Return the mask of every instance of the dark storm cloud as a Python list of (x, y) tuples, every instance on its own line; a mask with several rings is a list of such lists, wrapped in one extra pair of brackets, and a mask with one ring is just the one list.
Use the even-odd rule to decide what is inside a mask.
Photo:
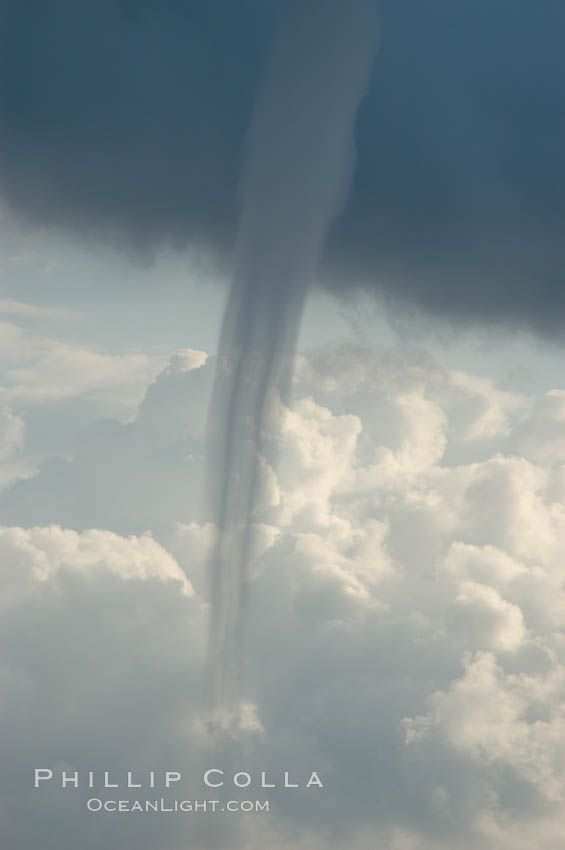
[[(504, 0), (385, 0), (381, 4), (381, 44), (368, 95), (359, 113), (357, 125), (358, 162), (349, 202), (326, 247), (326, 267), (335, 287), (343, 292), (356, 285), (419, 304), (432, 312), (463, 319), (504, 319), (554, 334), (565, 318), (565, 240), (563, 236), (565, 183), (565, 8), (561, 2), (519, 3)], [(231, 246), (236, 222), (238, 173), (258, 83), (270, 47), (278, 3), (224, 0), (214, 2), (77, 0), (2, 0), (0, 67), (0, 178), (3, 195), (22, 215), (42, 222), (67, 224), (105, 233), (124, 233), (138, 242), (207, 242), (222, 254)]]
[(382, 38), (369, 98), (362, 104), (358, 120), (358, 169), (348, 211), (334, 237), (330, 257), (347, 276), (413, 301), (434, 312), (464, 318), (517, 320), (549, 332), (561, 327), (565, 316), (565, 50), (565, 6), (560, 2), (516, 3), (507, 0), (387, 0), (382, 5)]
[(0, 107), (0, 177), (5, 197), (20, 211), (35, 220), (99, 228), (109, 233), (117, 228), (138, 239), (208, 239), (223, 246), (228, 243), (234, 220), (234, 191), (240, 164), (241, 145), (249, 122), (264, 49), (268, 49), (271, 17), (269, 3), (174, 0), (54, 0), (48, 3), (31, 0), (1, 0)]

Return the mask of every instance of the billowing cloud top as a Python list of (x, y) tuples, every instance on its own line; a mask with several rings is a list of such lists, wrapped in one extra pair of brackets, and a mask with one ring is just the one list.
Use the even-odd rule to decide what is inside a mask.
[[(182, 350), (155, 379), (130, 423), (96, 421), (67, 448), (68, 460), (46, 460), (35, 475), (3, 489), (0, 498), (0, 671), (4, 698), (0, 719), (4, 747), (0, 786), (2, 846), (23, 850), (43, 846), (47, 827), (58, 850), (111, 848), (223, 850), (374, 850), (539, 850), (562, 850), (565, 809), (565, 693), (563, 560), (565, 549), (565, 393), (560, 389), (536, 396), (506, 392), (490, 380), (396, 355), (335, 347), (300, 358), (295, 375), (296, 396), (278, 440), (280, 467), (262, 464), (265, 499), (258, 507), (247, 659), (246, 713), (232, 731), (231, 758), (238, 769), (278, 777), (287, 768), (301, 780), (316, 768), (326, 784), (322, 792), (243, 789), (244, 799), (271, 799), (269, 815), (121, 817), (89, 814), (85, 802), (106, 792), (57, 787), (61, 771), (110, 771), (124, 783), (126, 771), (181, 769), (185, 783), (166, 797), (203, 799), (202, 766), (217, 766), (199, 696), (206, 648), (207, 564), (215, 529), (199, 512), (205, 402), (214, 370), (202, 352)], [(11, 457), (28, 451), (22, 420), (6, 412), (0, 436), (0, 473)], [(33, 767), (53, 768), (56, 780), (33, 789)], [(121, 789), (119, 799), (159, 798), (162, 791)]]
[[(554, 0), (535, 5), (499, 0), (433, 0), (381, 0), (381, 49), (357, 124), (358, 168), (347, 208), (333, 230), (326, 252), (326, 278), (342, 293), (358, 285), (457, 319), (518, 323), (552, 335), (560, 328), (565, 310), (562, 286), (565, 121), (562, 106), (565, 89), (565, 56), (562, 48), (565, 8)], [(202, 2), (139, 0), (62, 0), (44, 5), (2, 0), (0, 68), (0, 183), (2, 197), (28, 219), (73, 226), (142, 244), (172, 241), (177, 244), (204, 244), (222, 256), (232, 243), (235, 224), (240, 163), (258, 84), (269, 51), (280, 3), (251, 0)], [(313, 55), (324, 41), (321, 31)]]

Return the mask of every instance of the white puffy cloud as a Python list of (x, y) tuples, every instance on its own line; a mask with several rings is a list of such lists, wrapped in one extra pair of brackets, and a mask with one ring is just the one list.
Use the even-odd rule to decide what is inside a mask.
[[(39, 334), (3, 318), (0, 322), (0, 405), (16, 406), (22, 411), (43, 404), (80, 398), (87, 401), (98, 411), (98, 415), (110, 415), (125, 419), (134, 411), (142, 398), (148, 385), (163, 366), (163, 358), (139, 351), (111, 354), (97, 347)], [(64, 310), (51, 309), (29, 304), (0, 299), (0, 315), (14, 313), (24, 318), (35, 317), (54, 319), (69, 318)]]
[[(166, 358), (159, 354), (128, 350), (112, 353), (99, 346), (75, 341), (78, 334), (77, 315), (63, 307), (52, 307), (0, 298), (0, 410), (6, 409), (25, 424), (25, 443), (18, 446), (7, 462), (5, 457), (0, 458), (0, 489), (16, 480), (29, 478), (47, 460), (72, 458), (77, 437), (89, 425), (103, 417), (127, 421), (134, 414), (150, 383), (165, 364)], [(44, 327), (52, 322), (57, 334), (47, 334)], [(92, 330), (83, 326), (80, 331), (92, 336)]]
[(47, 581), (67, 566), (84, 574), (90, 573), (101, 562), (114, 574), (124, 579), (155, 579), (179, 581), (185, 594), (192, 596), (193, 592), (189, 581), (172, 557), (149, 535), (125, 538), (105, 530), (91, 529), (80, 534), (74, 531), (54, 526), (25, 529), (14, 527), (0, 528), (0, 550), (20, 574), (29, 574), (36, 581)]
[[(201, 608), (187, 578), (171, 556), (149, 536), (123, 538), (105, 530), (91, 530), (81, 534), (55, 526), (39, 528), (0, 528), (1, 638), (0, 676), (3, 696), (0, 712), (0, 730), (4, 743), (0, 790), (3, 812), (1, 833), (4, 846), (17, 848), (50, 845), (65, 848), (100, 846), (99, 825), (87, 827), (84, 807), (86, 791), (60, 795), (50, 789), (45, 796), (33, 788), (34, 768), (123, 771), (170, 765), (170, 741), (183, 752), (183, 760), (189, 760), (194, 752), (195, 696), (199, 688), (203, 630)], [(127, 843), (131, 825), (121, 822), (115, 825), (112, 841)], [(156, 840), (152, 824), (146, 824), (136, 846), (149, 847)], [(50, 822), (49, 839), (45, 839), (46, 819)]]
[(174, 527), (176, 522), (194, 520), (200, 507), (203, 446), (202, 440), (212, 366), (205, 363), (204, 353), (185, 350), (176, 355), (159, 376), (159, 380), (150, 384), (134, 418), (125, 424), (109, 418), (88, 424), (73, 440), (68, 448), (70, 457), (52, 457), (43, 463), (38, 475), (17, 485), (0, 499), (0, 512), (6, 522), (29, 525), (56, 523), (80, 530), (95, 526), (110, 529), (122, 534), (138, 534), (148, 529), (161, 532), (164, 528)]
[(464, 674), (452, 683), (446, 692), (438, 691), (431, 696), (432, 714), (405, 721), (409, 743), (428, 735), (435, 726), (455, 750), (485, 764), (501, 764), (509, 767), (551, 802), (561, 802), (565, 791), (563, 763), (565, 753), (564, 734), (565, 712), (562, 705), (565, 671), (555, 667), (547, 674), (508, 674), (499, 666), (493, 653), (480, 652), (466, 659)]
[[(184, 840), (173, 821), (152, 823), (150, 835), (130, 822), (105, 824), (113, 843), (165, 850), (203, 846), (315, 850), (319, 847), (390, 848), (397, 850), (560, 849), (564, 817), (565, 591), (563, 584), (565, 471), (561, 445), (562, 399), (557, 391), (538, 399), (500, 390), (489, 380), (388, 354), (329, 349), (299, 359), (294, 383), (295, 399), (277, 438), (278, 466), (267, 456), (260, 467), (265, 497), (257, 515), (246, 653), (245, 716), (224, 741), (231, 762), (251, 771), (319, 770), (327, 785), (322, 793), (275, 793), (273, 811), (267, 818), (237, 819), (238, 833), (225, 837), (222, 823), (184, 824)], [(32, 725), (42, 707), (47, 725), (38, 750), (49, 762), (91, 759), (125, 765), (138, 744), (160, 765), (167, 750), (197, 764), (208, 746), (197, 681), (206, 645), (206, 559), (216, 532), (203, 500), (202, 467), (206, 407), (214, 365), (202, 352), (180, 351), (148, 388), (135, 416), (127, 424), (106, 421), (89, 426), (66, 459), (43, 463), (36, 476), (5, 491), (0, 508), (12, 527), (0, 531), (5, 648), (0, 654), (15, 700), (6, 710), (17, 740), (33, 740)], [(92, 701), (99, 713), (69, 714), (73, 688), (76, 707)], [(45, 641), (40, 647), (26, 637), (23, 622), (32, 622)], [(149, 701), (136, 722), (128, 722), (137, 700)], [(62, 850), (74, 846), (59, 833)], [(19, 764), (15, 743), (9, 765)], [(34, 808), (37, 824), (48, 814)], [(37, 702), (42, 686), (49, 696)]]
[(5, 371), (6, 384), (0, 388), (0, 402), (13, 404), (17, 402), (27, 404), (66, 398), (85, 394), (95, 398), (112, 400), (116, 411), (134, 406), (141, 398), (147, 385), (159, 369), (161, 363), (143, 353), (133, 353), (113, 355), (88, 347), (55, 340), (43, 339), (23, 341), (22, 359), (29, 359), (28, 363), (14, 365)]

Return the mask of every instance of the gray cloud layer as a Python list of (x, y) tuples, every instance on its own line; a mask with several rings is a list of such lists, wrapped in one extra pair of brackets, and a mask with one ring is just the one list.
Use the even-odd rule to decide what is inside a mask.
[[(459, 319), (498, 320), (521, 324), (553, 335), (561, 326), (565, 305), (562, 283), (565, 122), (562, 107), (565, 71), (561, 39), (565, 23), (565, 9), (553, 0), (533, 6), (500, 0), (418, 2), (414, 0), (381, 0), (381, 50), (357, 125), (358, 165), (351, 198), (327, 245), (326, 270), (334, 288), (345, 294), (357, 286), (420, 305), (427, 310)], [(57, 0), (53, 5), (3, 0), (0, 4), (0, 179), (3, 197), (28, 219), (77, 227), (146, 245), (162, 242), (204, 244), (223, 257), (232, 244), (241, 156), (255, 96), (274, 31), (279, 2), (186, 2)]]

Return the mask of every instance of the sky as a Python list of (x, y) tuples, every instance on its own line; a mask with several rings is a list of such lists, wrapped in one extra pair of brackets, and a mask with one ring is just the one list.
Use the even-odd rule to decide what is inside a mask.
[[(0, 833), (7, 848), (186, 850), (327, 850), (511, 850), (561, 849), (565, 817), (563, 563), (565, 488), (563, 301), (564, 80), (561, 3), (383, 1), (376, 7), (378, 49), (355, 120), (350, 186), (323, 243), (299, 329), (290, 396), (264, 431), (249, 564), (250, 596), (240, 712), (220, 731), (212, 729), (201, 698), (210, 609), (209, 560), (217, 529), (205, 497), (208, 409), (233, 265), (249, 126), (278, 30), (279, 2), (60, 0), (52, 4), (0, 0), (0, 531), (2, 734)], [(215, 798), (271, 801), (270, 812), (169, 814), (88, 812), (88, 799)], [(172, 790), (60, 788), (62, 771), (127, 776), (180, 770), (184, 781)], [(251, 788), (206, 789), (202, 772), (211, 767), (251, 773)], [(285, 770), (303, 787), (316, 770), (325, 787), (281, 789)], [(325, 45), (324, 28), (309, 36), (314, 66)], [(55, 778), (33, 788), (34, 768), (51, 769)], [(263, 770), (279, 788), (257, 787)]]

